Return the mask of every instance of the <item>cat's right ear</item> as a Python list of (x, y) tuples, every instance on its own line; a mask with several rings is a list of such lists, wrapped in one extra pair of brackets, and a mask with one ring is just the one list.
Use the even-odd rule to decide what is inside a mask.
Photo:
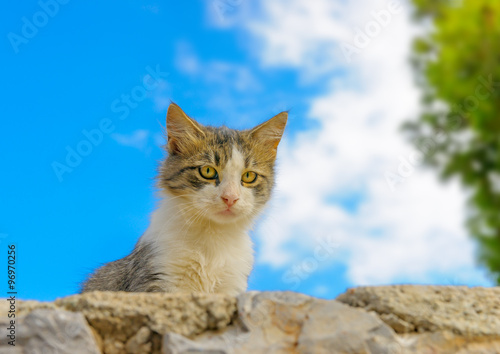
[(186, 115), (180, 107), (176, 103), (171, 103), (168, 109), (166, 121), (168, 143), (167, 144), (168, 152), (171, 154), (176, 154), (185, 152), (197, 141), (205, 135), (200, 125), (195, 121)]

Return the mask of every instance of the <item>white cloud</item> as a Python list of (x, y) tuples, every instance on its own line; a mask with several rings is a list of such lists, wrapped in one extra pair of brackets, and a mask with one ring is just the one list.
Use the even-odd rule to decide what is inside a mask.
[[(321, 238), (331, 234), (341, 247), (334, 255), (336, 260), (347, 265), (347, 277), (354, 284), (377, 284), (401, 281), (432, 282), (437, 276), (450, 279), (449, 283), (488, 284), (483, 272), (475, 266), (473, 244), (462, 225), (465, 218), (465, 195), (456, 182), (443, 186), (437, 181), (434, 173), (418, 167), (393, 193), (384, 178), (385, 171), (397, 172), (400, 156), (408, 157), (414, 150), (403, 138), (399, 130), (402, 121), (417, 116), (419, 92), (414, 86), (412, 73), (408, 63), (411, 39), (415, 31), (410, 22), (408, 9), (393, 15), (367, 45), (354, 55), (352, 63), (345, 60), (340, 49), (343, 43), (354, 43), (355, 34), (366, 30), (374, 20), (374, 13), (387, 10), (387, 1), (334, 2), (327, 0), (317, 0), (313, 2), (276, 0), (262, 3), (265, 20), (252, 22), (247, 27), (257, 44), (252, 49), (264, 66), (291, 66), (305, 76), (317, 80), (320, 76), (332, 81), (328, 92), (311, 99), (309, 118), (321, 123), (321, 129), (301, 132), (292, 140), (285, 140), (280, 148), (278, 189), (270, 214), (257, 231), (261, 246), (258, 262), (285, 269), (312, 252)], [(360, 193), (364, 198), (356, 211), (352, 212), (327, 200), (348, 193)], [(330, 79), (333, 71), (341, 68), (347, 72), (343, 79)], [(288, 247), (292, 243), (302, 247)]]
[(226, 90), (229, 89), (241, 92), (255, 91), (260, 89), (260, 85), (257, 80), (247, 66), (221, 61), (211, 61), (203, 62), (199, 60), (194, 51), (188, 43), (182, 42), (177, 45), (177, 51), (175, 61), (176, 68), (181, 72), (195, 79), (200, 80), (214, 88), (217, 92), (216, 86)]
[(317, 285), (312, 291), (313, 295), (319, 297), (323, 297), (327, 295), (329, 290), (328, 287), (321, 285)]
[(264, 15), (267, 21), (248, 21), (248, 29), (255, 35), (264, 39), (261, 43), (263, 47), (262, 51), (258, 53), (263, 64), (269, 66), (293, 66), (307, 69), (309, 74), (320, 71), (331, 69), (339, 62), (337, 41), (346, 40), (349, 36), (349, 29), (339, 20), (346, 15), (345, 8), (349, 5), (344, 5), (334, 1), (317, 1), (311, 2), (278, 0), (265, 2)]
[(117, 143), (124, 146), (131, 147), (137, 149), (141, 151), (145, 151), (148, 146), (148, 142), (151, 134), (148, 130), (139, 129), (129, 134), (125, 134), (113, 133), (111, 136)]
[(199, 73), (201, 69), (199, 61), (192, 48), (188, 43), (184, 42), (178, 42), (176, 50), (175, 65), (179, 71), (191, 75), (195, 75)]

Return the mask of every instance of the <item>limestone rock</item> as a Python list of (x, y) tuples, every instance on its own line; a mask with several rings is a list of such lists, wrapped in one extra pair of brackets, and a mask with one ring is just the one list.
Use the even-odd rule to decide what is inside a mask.
[(401, 342), (404, 349), (403, 353), (429, 353), (452, 354), (500, 354), (500, 338), (495, 339), (481, 338), (473, 338), (461, 336), (448, 331), (439, 331), (437, 332), (427, 332), (419, 334), (405, 334), (400, 337)]
[[(0, 353), (55, 353), (96, 354), (101, 352), (98, 347), (94, 337), (84, 317), (81, 313), (75, 313), (61, 310), (49, 309), (37, 309), (24, 316), (18, 316), (16, 320), (16, 346), (14, 347), (5, 344), (0, 347)], [(1, 319), (1, 328), (7, 327), (7, 319)]]
[(471, 288), (463, 286), (428, 286), (403, 285), (399, 286), (367, 287), (354, 288), (339, 296), (338, 300), (351, 306), (364, 308), (368, 311), (374, 311), (399, 333), (449, 331), (467, 337), (487, 337), (500, 335), (500, 288)]
[(173, 333), (165, 334), (163, 341), (163, 354), (177, 354), (194, 353), (217, 354), (233, 354), (233, 349), (228, 344), (215, 338), (208, 340), (194, 341), (180, 335)]
[(140, 328), (138, 332), (129, 339), (125, 344), (125, 348), (128, 353), (148, 353), (152, 351), (152, 344), (150, 341), (152, 334), (151, 330), (145, 326)]
[[(18, 300), (16, 309), (19, 322), (16, 347), (0, 345), (0, 354), (63, 352), (71, 345), (70, 353), (202, 353), (222, 354), (259, 353), (439, 353), (500, 353), (500, 288), (480, 288), (404, 285), (406, 286), (366, 287), (352, 289), (335, 300), (324, 300), (290, 292), (249, 292), (235, 298), (223, 295), (101, 292), (87, 293), (59, 299), (52, 303)], [(4, 319), (0, 325), (7, 327)]]
[(54, 303), (20, 302), (19, 307), (19, 313), (26, 313), (39, 308), (58, 308), (82, 313), (97, 333), (105, 353), (139, 352), (143, 349), (149, 349), (153, 352), (160, 352), (161, 337), (168, 332), (179, 333), (189, 338), (206, 331), (227, 328), (236, 310), (236, 299), (219, 294), (210, 295), (206, 294), (127, 293), (123, 292), (90, 292), (58, 299)]
[(164, 338), (164, 353), (174, 354), (181, 353), (196, 352), (203, 349), (210, 353), (288, 353), (292, 352), (305, 353), (397, 353), (400, 348), (397, 338), (393, 330), (382, 322), (376, 315), (357, 309), (351, 308), (336, 301), (321, 300), (295, 293), (287, 292), (281, 293), (277, 292), (261, 293), (251, 292), (238, 297), (238, 315), (233, 328), (223, 333), (214, 333), (202, 335), (192, 341), (177, 335), (169, 335)]

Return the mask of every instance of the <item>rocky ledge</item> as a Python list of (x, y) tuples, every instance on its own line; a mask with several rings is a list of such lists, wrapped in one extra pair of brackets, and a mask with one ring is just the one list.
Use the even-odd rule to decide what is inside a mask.
[[(477, 288), (442, 286), (407, 286), (365, 287), (351, 289), (334, 300), (324, 300), (290, 292), (248, 292), (236, 298), (220, 295), (195, 294), (127, 293), (94, 292), (59, 299), (52, 303), (29, 301), (18, 301), (17, 305), (15, 348), (7, 343), (3, 334), (0, 346), (0, 353), (253, 353), (500, 353), (500, 288)], [(4, 334), (11, 320), (4, 317), (1, 324)], [(2, 307), (9, 303), (3, 300)]]

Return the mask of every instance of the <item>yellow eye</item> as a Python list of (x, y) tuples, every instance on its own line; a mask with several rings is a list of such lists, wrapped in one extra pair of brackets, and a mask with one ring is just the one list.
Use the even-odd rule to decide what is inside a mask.
[(201, 167), (199, 171), (201, 176), (206, 179), (213, 179), (217, 178), (218, 175), (216, 170), (215, 169), (215, 168), (208, 166), (203, 166), (205, 167)]
[(257, 174), (255, 172), (247, 171), (249, 172), (245, 172), (242, 176), (242, 181), (245, 183), (253, 183), (255, 182), (257, 178)]

